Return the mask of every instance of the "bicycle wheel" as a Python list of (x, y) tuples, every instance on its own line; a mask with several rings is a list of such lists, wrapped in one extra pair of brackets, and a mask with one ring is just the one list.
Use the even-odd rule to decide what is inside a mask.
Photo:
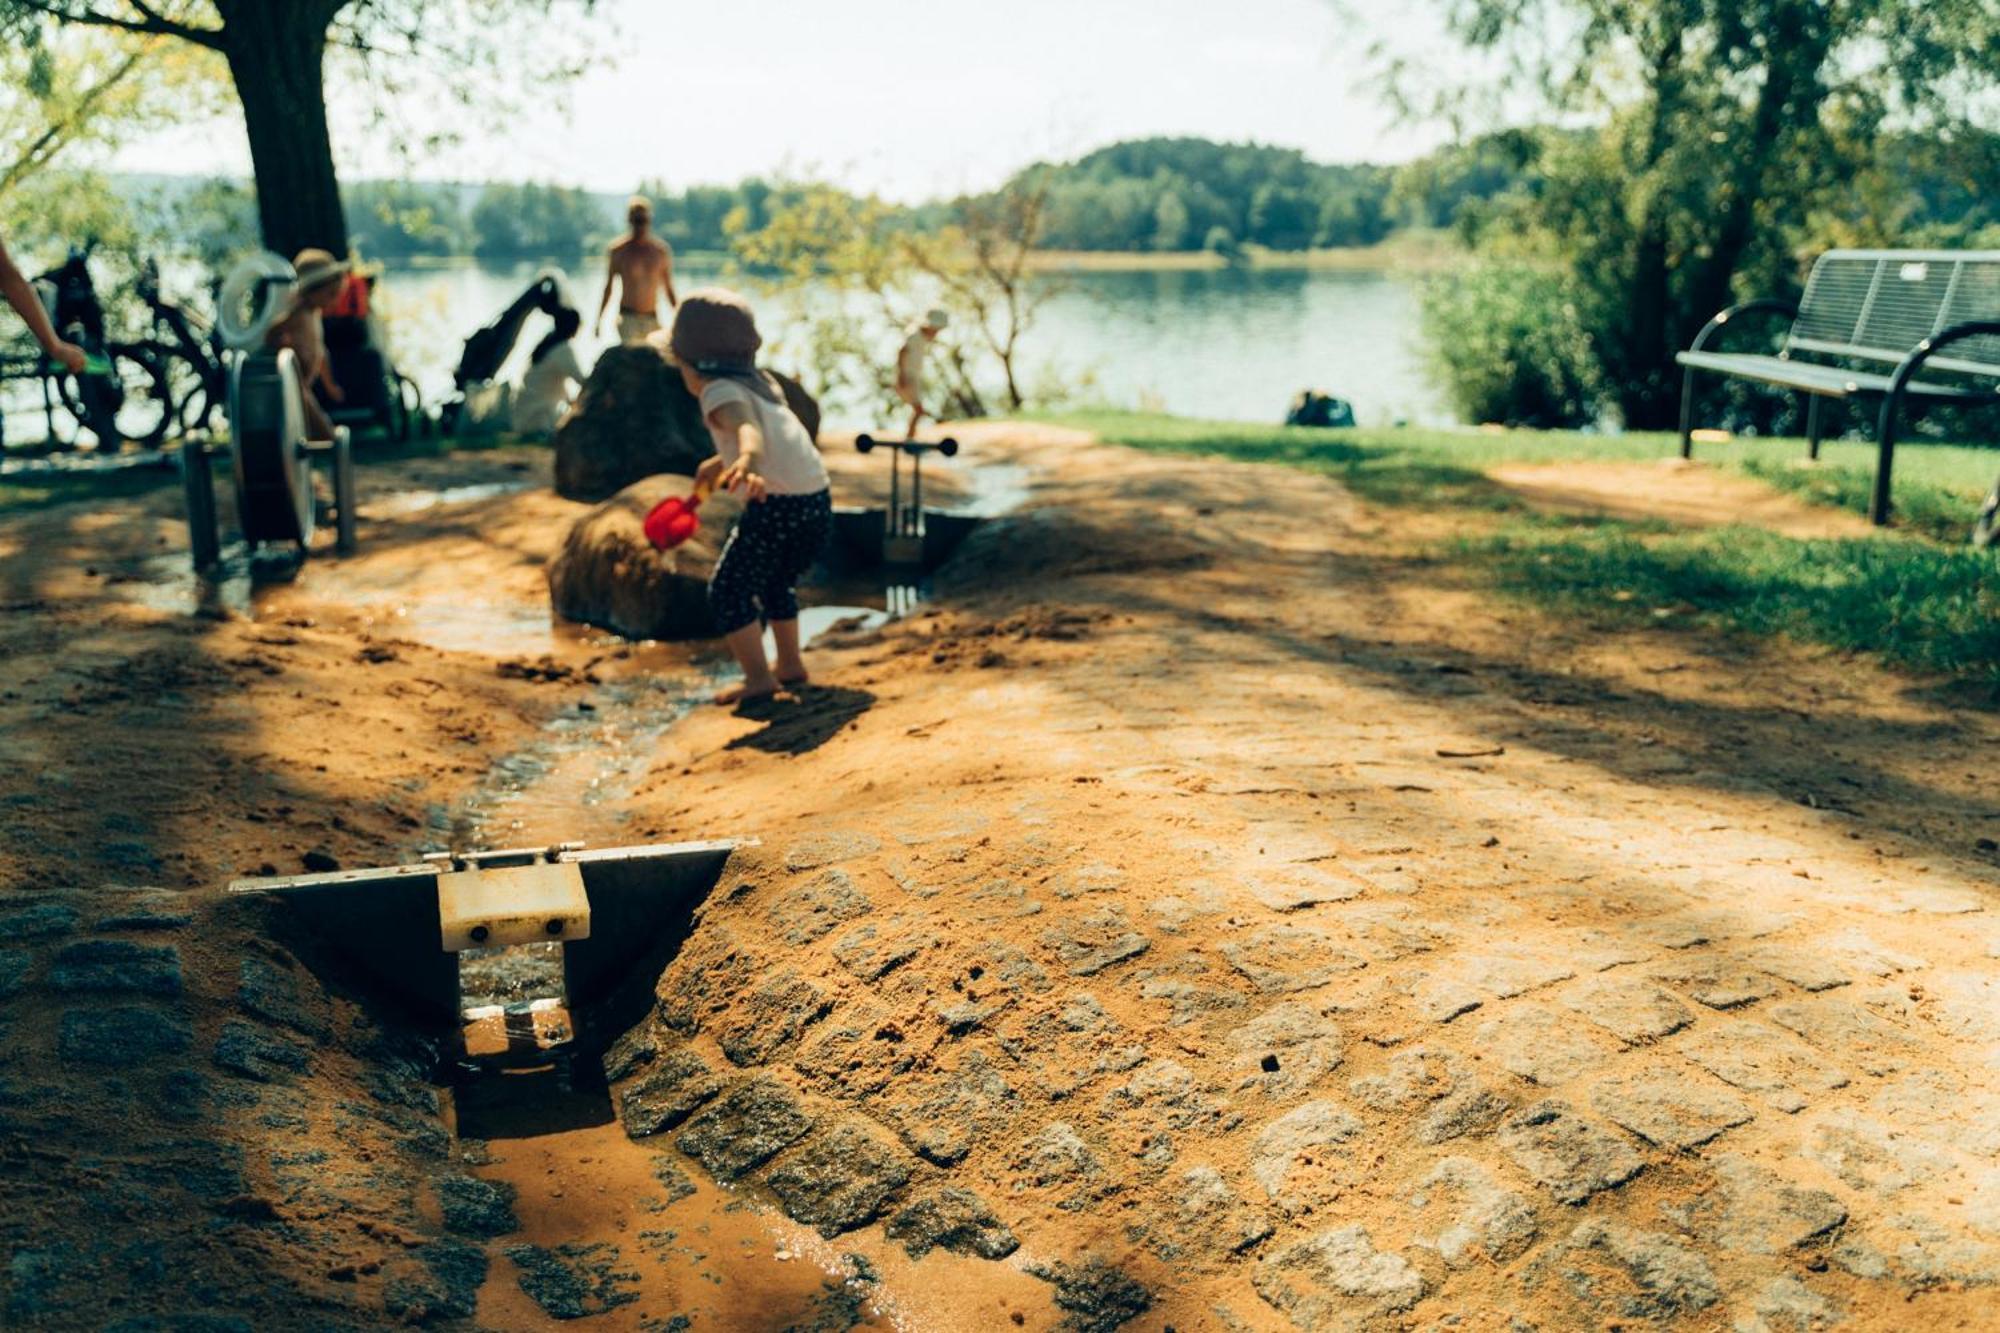
[(156, 447), (164, 438), (173, 414), (167, 384), (153, 356), (143, 345), (115, 344), (106, 351), (114, 371), (109, 380), (63, 374), (58, 384), (64, 408), (93, 440), (99, 453), (117, 452), (127, 442), (147, 448)]
[(169, 408), (166, 428), (170, 437), (176, 438), (211, 428), (220, 405), (211, 389), (209, 371), (179, 349), (162, 343), (149, 343), (144, 346), (153, 359), (166, 391)]

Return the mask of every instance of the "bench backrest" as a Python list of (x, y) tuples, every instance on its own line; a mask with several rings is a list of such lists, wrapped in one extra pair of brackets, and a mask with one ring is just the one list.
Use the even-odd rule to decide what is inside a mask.
[[(1920, 342), (1954, 325), (1974, 320), (2000, 320), (2000, 251), (1836, 250), (1823, 254), (1813, 266), (1786, 349), (1898, 363)], [(1955, 343), (1926, 364), (1926, 368), (2000, 377), (2000, 336), (1982, 336)]]

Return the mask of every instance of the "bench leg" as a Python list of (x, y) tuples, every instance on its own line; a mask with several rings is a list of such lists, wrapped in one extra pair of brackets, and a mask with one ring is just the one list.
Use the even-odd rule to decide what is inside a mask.
[(336, 433), (333, 461), (336, 514), (336, 553), (344, 555), (353, 553), (356, 545), (356, 484), (350, 431), (342, 427)]
[(1902, 400), (1900, 389), (1893, 389), (1884, 399), (1878, 433), (1878, 461), (1868, 518), (1875, 526), (1887, 526), (1891, 514), (1891, 482), (1898, 413)]
[(1691, 458), (1692, 444), (1692, 399), (1695, 377), (1694, 369), (1690, 367), (1684, 371), (1684, 379), (1680, 423), (1680, 457), (1685, 460)]
[(1809, 458), (1816, 461), (1819, 459), (1822, 439), (1822, 423), (1821, 419), (1822, 399), (1818, 394), (1807, 394), (1807, 428), (1809, 448)]

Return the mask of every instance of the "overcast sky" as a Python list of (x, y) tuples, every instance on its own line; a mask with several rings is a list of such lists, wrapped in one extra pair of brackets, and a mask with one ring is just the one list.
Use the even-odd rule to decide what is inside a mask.
[[(1443, 138), (1437, 126), (1400, 125), (1367, 85), (1368, 48), (1385, 35), (1405, 47), (1430, 45), (1435, 26), (1408, 16), (1438, 6), (1369, 0), (747, 0), (602, 0), (619, 33), (615, 56), (519, 119), (466, 133), (461, 146), (405, 166), (374, 143), (337, 138), (343, 169), (351, 174), (546, 181), (622, 192), (649, 178), (670, 184), (725, 183), (784, 168), (808, 171), (905, 201), (989, 186), (1030, 160), (1071, 156), (1125, 137), (1178, 133), (1295, 146), (1325, 161), (1402, 161)], [(114, 164), (129, 169), (248, 174), (241, 124), (232, 119), (131, 147)], [(361, 124), (360, 110), (335, 94), (335, 126)]]

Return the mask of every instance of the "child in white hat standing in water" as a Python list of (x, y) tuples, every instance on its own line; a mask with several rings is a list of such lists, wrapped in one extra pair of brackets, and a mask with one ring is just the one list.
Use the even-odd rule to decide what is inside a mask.
[(897, 354), (895, 392), (913, 410), (905, 436), (913, 441), (922, 418), (928, 416), (935, 420), (935, 414), (928, 411), (923, 402), (925, 365), (928, 354), (938, 335), (948, 322), (948, 316), (943, 310), (933, 308), (924, 315), (911, 331)]
[[(669, 344), (688, 390), (696, 396), (718, 453), (697, 470), (697, 487), (741, 491), (748, 502), (718, 561), (709, 584), (709, 601), (716, 625), (744, 674), (742, 685), (718, 695), (716, 703), (731, 705), (764, 700), (809, 681), (800, 646), (796, 584), (818, 559), (831, 531), (830, 481), (809, 432), (787, 405), (776, 379), (755, 365), (761, 342), (750, 308), (740, 295), (718, 288), (689, 293), (676, 308)], [(762, 627), (768, 622), (777, 648), (775, 666), (765, 658)]]

